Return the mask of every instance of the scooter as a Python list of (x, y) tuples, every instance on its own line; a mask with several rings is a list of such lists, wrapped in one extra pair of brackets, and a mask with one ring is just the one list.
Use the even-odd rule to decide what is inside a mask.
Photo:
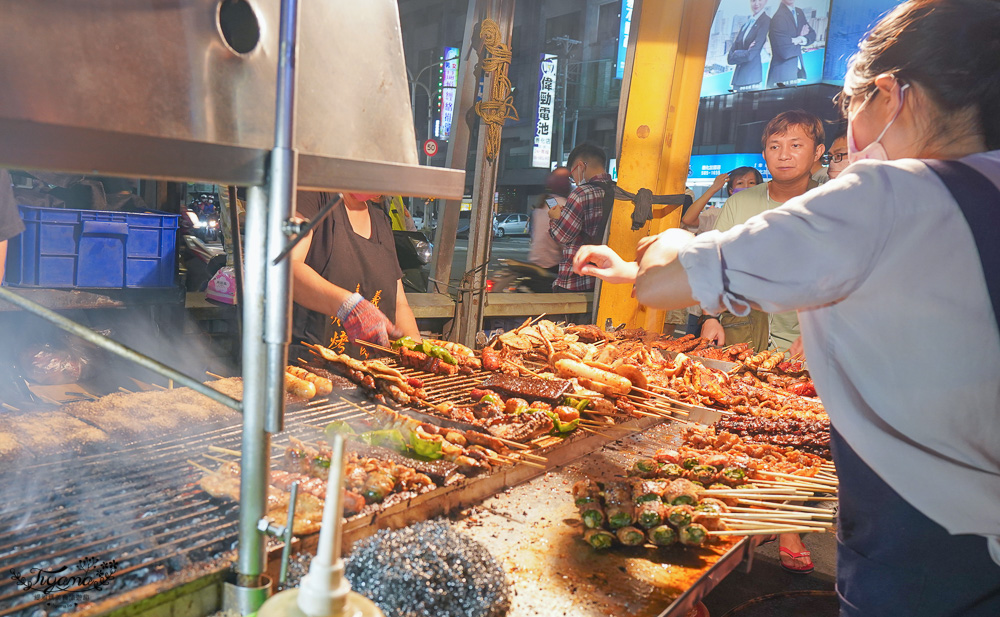
[(491, 275), (487, 282), (488, 291), (497, 292), (552, 293), (552, 285), (556, 277), (555, 273), (531, 263), (512, 259), (498, 259), (501, 267), (497, 272)]
[(393, 230), (393, 234), (398, 263), (403, 273), (402, 281), (405, 291), (423, 293), (428, 290), (429, 278), (429, 272), (426, 267), (431, 261), (433, 254), (433, 246), (422, 232)]

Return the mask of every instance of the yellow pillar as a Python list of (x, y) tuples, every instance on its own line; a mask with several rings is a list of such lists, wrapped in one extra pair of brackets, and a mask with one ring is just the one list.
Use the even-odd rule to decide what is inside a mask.
[[(622, 139), (622, 149), (618, 167), (618, 185), (633, 193), (644, 186), (656, 194), (684, 193), (697, 115), (702, 78), (711, 26), (717, 3), (704, 0), (644, 0), (639, 14), (636, 41)], [(597, 324), (603, 324), (609, 316), (616, 325), (625, 322), (631, 327), (641, 326), (650, 331), (661, 332), (665, 312), (642, 307), (631, 296), (631, 286), (604, 284), (600, 293)], [(617, 202), (611, 218), (609, 245), (627, 260), (635, 260), (636, 246), (641, 238), (679, 225), (680, 207), (664, 217), (667, 207), (654, 206), (654, 219), (639, 231), (631, 231), (631, 203)]]

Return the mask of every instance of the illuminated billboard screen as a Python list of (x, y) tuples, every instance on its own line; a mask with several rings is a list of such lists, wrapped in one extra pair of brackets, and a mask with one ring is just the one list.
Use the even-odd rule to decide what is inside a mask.
[(902, 0), (835, 0), (831, 12), (831, 18), (823, 76), (825, 82), (842, 85), (850, 58), (856, 53), (860, 42), (868, 32), (886, 13), (899, 4)]
[(701, 93), (701, 97), (818, 83), (823, 80), (824, 58), (830, 14), (830, 0), (722, 0), (712, 24)]

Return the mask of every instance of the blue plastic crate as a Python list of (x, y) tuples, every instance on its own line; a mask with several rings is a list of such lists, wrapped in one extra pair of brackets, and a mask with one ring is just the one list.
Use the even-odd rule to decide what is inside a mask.
[(111, 288), (170, 287), (174, 285), (176, 262), (175, 245), (179, 216), (161, 212), (137, 213), (42, 208), (22, 205), (19, 210), (26, 228), (21, 235), (9, 241), (6, 284), (29, 287), (62, 288)]

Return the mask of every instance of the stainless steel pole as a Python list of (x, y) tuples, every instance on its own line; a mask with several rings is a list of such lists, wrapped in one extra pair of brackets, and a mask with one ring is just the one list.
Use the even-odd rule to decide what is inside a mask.
[(293, 149), (298, 0), (285, 0), (282, 4), (278, 66), (275, 133), (275, 144), (271, 153), (268, 180), (269, 184), (266, 255), (267, 261), (264, 341), (266, 345), (267, 365), (265, 430), (271, 433), (281, 432), (283, 425), (284, 397), (284, 375), (287, 364), (287, 348), (290, 341), (290, 319), (291, 307), (290, 288), (291, 266), (287, 258), (274, 263), (275, 258), (283, 252), (287, 238), (284, 230), (286, 222), (293, 215), (296, 183), (296, 153)]
[(62, 329), (102, 348), (200, 393), (239, 412), (242, 407), (241, 403), (216, 390), (205, 385), (199, 381), (111, 339), (101, 335), (67, 318), (60, 314), (0, 286), (0, 298), (50, 322)]
[[(265, 500), (268, 483), (267, 457), (270, 447), (268, 434), (264, 431), (266, 362), (265, 347), (263, 337), (264, 319), (266, 256), (262, 250), (245, 251), (242, 356), (244, 410), (243, 417), (239, 535), (239, 546), (237, 564), (237, 591), (259, 587), (265, 563), (264, 536), (258, 531), (258, 524), (265, 512)], [(264, 187), (249, 187), (246, 211), (245, 239), (248, 247), (265, 246), (267, 234), (267, 210), (268, 196)]]

